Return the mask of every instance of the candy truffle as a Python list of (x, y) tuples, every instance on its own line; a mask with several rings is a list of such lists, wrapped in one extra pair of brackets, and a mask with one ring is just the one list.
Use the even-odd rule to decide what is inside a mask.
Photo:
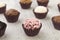
[(38, 5), (42, 6), (46, 6), (46, 8), (49, 2), (49, 0), (37, 0)]
[(60, 30), (60, 16), (55, 16), (53, 17), (52, 18), (52, 22), (55, 28), (55, 29)]
[(6, 16), (7, 21), (12, 23), (17, 21), (19, 16), (20, 12), (14, 9), (10, 9), (4, 13), (5, 18)]
[(25, 9), (29, 9), (31, 6), (32, 1), (30, 0), (20, 0), (20, 2), (19, 2), (22, 8)]
[(60, 13), (60, 3), (56, 6), (58, 6), (58, 9)]
[(0, 21), (0, 37), (2, 37), (4, 35), (7, 25), (6, 23)]
[(6, 11), (6, 4), (4, 3), (0, 3), (0, 14), (3, 13), (7, 12)]
[(26, 19), (23, 23), (22, 26), (25, 32), (28, 36), (34, 36), (38, 34), (40, 29), (41, 29), (42, 25), (42, 24), (38, 19), (34, 18), (28, 18), (30, 19)]
[(33, 11), (35, 15), (37, 18), (41, 19), (45, 18), (48, 12), (48, 11), (47, 7), (43, 6), (39, 6), (37, 7), (33, 10)]

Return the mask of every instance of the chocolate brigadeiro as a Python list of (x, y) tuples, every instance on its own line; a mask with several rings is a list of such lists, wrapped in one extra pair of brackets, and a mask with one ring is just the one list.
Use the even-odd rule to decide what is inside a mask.
[(57, 5), (59, 10), (60, 12), (60, 3)]
[(28, 18), (30, 19), (26, 19), (23, 23), (22, 26), (25, 32), (28, 36), (36, 36), (39, 32), (42, 26), (42, 24), (38, 19), (34, 18)]
[(1, 2), (0, 3), (0, 14), (3, 13), (5, 13), (6, 9), (6, 4)]
[(37, 18), (41, 19), (45, 18), (48, 12), (48, 11), (47, 7), (43, 6), (39, 6), (37, 7), (33, 10), (33, 11), (35, 15)]
[(49, 2), (49, 0), (37, 0), (38, 5), (45, 6), (47, 6)]
[(6, 23), (0, 21), (0, 37), (2, 37), (4, 35), (7, 25)]
[(54, 16), (53, 18), (52, 16), (52, 20), (54, 27), (58, 30), (60, 30), (60, 16)]
[(17, 21), (19, 17), (19, 13), (20, 14), (17, 10), (13, 9), (10, 9), (4, 13), (5, 18), (6, 16), (7, 21), (12, 23)]
[(31, 7), (31, 5), (32, 1), (30, 0), (20, 0), (20, 2), (19, 2), (21, 6), (23, 9), (27, 9)]

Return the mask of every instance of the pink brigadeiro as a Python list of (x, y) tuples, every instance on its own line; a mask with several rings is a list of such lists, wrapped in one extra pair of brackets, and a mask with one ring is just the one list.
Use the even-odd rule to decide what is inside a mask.
[[(23, 28), (26, 30), (32, 30), (29, 32), (31, 32), (33, 36), (33, 33), (32, 32), (35, 30), (39, 30), (37, 29), (41, 30), (40, 29), (42, 25), (42, 23), (40, 22), (41, 21), (35, 18), (28, 18), (30, 19), (26, 19), (23, 24)], [(38, 33), (40, 31), (37, 31), (37, 32)], [(30, 35), (30, 34), (29, 33), (29, 35)]]

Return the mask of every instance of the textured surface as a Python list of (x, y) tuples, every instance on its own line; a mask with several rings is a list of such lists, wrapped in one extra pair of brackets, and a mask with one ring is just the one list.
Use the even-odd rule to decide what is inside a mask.
[(8, 23), (5, 18), (3, 14), (0, 14), (0, 21), (2, 21), (6, 23), (7, 23), (7, 28), (4, 36), (0, 38), (0, 40), (60, 40), (60, 31), (56, 30), (53, 25), (51, 19), (52, 17), (56, 15), (60, 15), (59, 10), (58, 12), (57, 4), (58, 4), (60, 0), (57, 0), (53, 1), (55, 0), (50, 0), (49, 5), (48, 4), (49, 11), (47, 17), (44, 19), (40, 19), (43, 25), (42, 26), (41, 30), (37, 36), (31, 37), (27, 36), (24, 31), (21, 24), (22, 24), (23, 21), (27, 18), (31, 18), (35, 17), (33, 13), (33, 9), (37, 6), (38, 6), (36, 0), (33, 0), (33, 1), (32, 5), (30, 9), (23, 9), (20, 7), (19, 0), (0, 0), (0, 2), (3, 2), (7, 4), (7, 10), (11, 8), (18, 9), (16, 10), (20, 11), (21, 14), (18, 21), (15, 23)]

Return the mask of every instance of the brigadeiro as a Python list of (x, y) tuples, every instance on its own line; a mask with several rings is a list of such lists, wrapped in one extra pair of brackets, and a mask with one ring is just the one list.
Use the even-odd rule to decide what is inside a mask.
[(48, 7), (47, 6), (49, 2), (49, 0), (37, 0), (38, 5), (44, 6)]
[(45, 18), (48, 12), (48, 8), (44, 6), (40, 6), (36, 7), (33, 11), (36, 17), (40, 19), (41, 19)]
[(0, 14), (3, 13), (5, 13), (6, 9), (6, 4), (1, 2), (0, 3)]
[(60, 3), (57, 5), (59, 10), (60, 12)]
[(20, 0), (20, 2), (19, 2), (22, 8), (25, 9), (29, 9), (31, 6), (32, 1), (30, 0)]
[(6, 23), (0, 21), (0, 37), (2, 37), (4, 35), (7, 25)]
[(12, 23), (17, 21), (19, 17), (20, 12), (14, 9), (10, 9), (4, 13), (5, 18), (6, 16), (7, 21)]
[(36, 36), (38, 34), (40, 29), (41, 29), (42, 25), (42, 24), (38, 19), (34, 18), (28, 18), (30, 19), (26, 19), (23, 23), (22, 26), (25, 32), (28, 36)]
[(52, 18), (52, 22), (54, 26), (57, 30), (60, 30), (60, 16), (55, 16), (53, 17)]

